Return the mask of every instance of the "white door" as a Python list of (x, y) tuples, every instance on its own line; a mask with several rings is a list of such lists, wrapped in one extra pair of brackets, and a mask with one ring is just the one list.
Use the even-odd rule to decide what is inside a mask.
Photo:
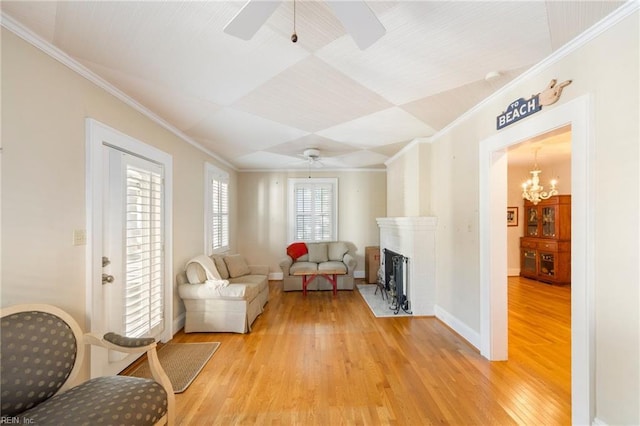
[[(171, 256), (165, 247), (171, 247), (171, 216), (168, 208), (171, 204), (171, 157), (143, 143), (130, 138), (93, 120), (88, 120), (88, 206), (89, 230), (87, 310), (90, 330), (100, 335), (110, 331), (129, 337), (153, 337), (160, 341), (168, 341), (172, 336), (172, 281)], [(116, 374), (124, 369), (140, 355), (129, 355), (91, 346), (91, 377)]]
[[(103, 208), (103, 239), (104, 273), (102, 285), (106, 328), (128, 337), (159, 337), (164, 329), (163, 264), (164, 234), (163, 229), (163, 167), (148, 160), (105, 146), (105, 168), (109, 175), (104, 179), (106, 196)], [(123, 353), (109, 350), (109, 362), (117, 362), (127, 358)]]

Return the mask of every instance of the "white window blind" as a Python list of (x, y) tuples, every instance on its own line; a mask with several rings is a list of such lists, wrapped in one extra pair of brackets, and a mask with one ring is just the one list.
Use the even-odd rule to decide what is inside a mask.
[(228, 200), (228, 183), (220, 180), (213, 179), (211, 183), (212, 199), (212, 236), (212, 249), (216, 250), (229, 245), (229, 223)]
[(223, 252), (229, 250), (229, 236), (230, 232), (229, 217), (229, 177), (227, 173), (207, 163), (205, 172), (206, 180), (205, 186), (206, 190), (205, 196), (206, 204), (205, 212), (206, 228), (207, 237), (205, 242), (206, 246), (206, 253)]
[(310, 179), (290, 179), (289, 185), (290, 189), (290, 227), (290, 241), (328, 241), (337, 240), (337, 179)]
[(161, 173), (127, 164), (126, 173), (126, 221), (125, 266), (126, 282), (124, 292), (125, 319), (124, 324), (124, 334), (129, 337), (139, 337), (152, 334), (153, 329), (163, 325), (163, 294), (163, 276), (164, 264), (162, 230), (163, 225), (162, 178)]

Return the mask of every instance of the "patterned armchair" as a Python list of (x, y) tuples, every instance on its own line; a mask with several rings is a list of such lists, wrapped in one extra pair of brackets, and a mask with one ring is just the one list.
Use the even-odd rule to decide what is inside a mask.
[[(1, 385), (1, 419), (12, 419), (21, 424), (54, 425), (102, 425), (117, 424), (140, 425), (173, 425), (175, 398), (171, 383), (158, 361), (155, 340), (151, 338), (133, 339), (109, 333), (102, 337), (87, 333), (83, 334), (78, 324), (69, 314), (54, 306), (42, 304), (29, 304), (0, 309), (1, 325), (0, 379)], [(72, 388), (74, 379), (81, 367), (86, 344), (94, 344), (110, 349), (128, 353), (146, 352), (154, 379), (120, 376), (102, 377), (91, 379)]]

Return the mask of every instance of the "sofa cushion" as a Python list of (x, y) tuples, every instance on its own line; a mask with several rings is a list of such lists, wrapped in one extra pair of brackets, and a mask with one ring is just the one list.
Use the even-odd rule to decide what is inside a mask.
[(237, 254), (233, 255), (225, 256), (224, 259), (231, 278), (234, 278), (250, 274), (250, 269), (242, 255)]
[(328, 249), (327, 244), (323, 243), (308, 244), (309, 258), (309, 262), (314, 262), (319, 263), (328, 261)]
[(268, 278), (264, 275), (246, 275), (244, 276), (235, 278), (231, 278), (231, 283), (244, 284), (244, 285), (253, 286), (257, 288), (259, 292), (260, 292), (268, 288)]
[(332, 242), (328, 244), (328, 260), (333, 261), (342, 261), (344, 256), (348, 251), (347, 243), (343, 242)]
[(263, 282), (268, 282), (267, 277), (264, 275), (257, 275), (249, 274), (251, 275), (247, 275), (239, 277), (234, 278), (230, 278), (230, 282), (233, 283), (238, 283), (245, 284), (243, 283), (254, 284), (260, 284)]
[(299, 257), (296, 261), (299, 262), (307, 262), (309, 261), (309, 257), (308, 253)]
[(343, 262), (339, 261), (327, 261), (329, 262), (325, 262), (318, 264), (318, 271), (322, 271), (333, 270), (344, 271), (342, 272), (347, 273), (347, 268), (345, 264)]
[(301, 242), (291, 243), (287, 248), (287, 253), (294, 261), (301, 257), (302, 256), (308, 253), (307, 245), (305, 243)]
[(290, 268), (290, 273), (292, 276), (295, 272), (300, 271), (309, 271), (309, 270), (313, 271), (317, 270), (318, 266), (318, 264), (314, 262), (295, 262)]
[(228, 279), (230, 276), (225, 262), (223, 256), (215, 255), (210, 257), (214, 260), (214, 262), (216, 267), (222, 279)]
[(243, 284), (228, 284), (230, 285), (219, 290), (220, 297), (225, 298), (242, 298), (248, 301), (253, 300), (259, 293), (259, 288), (257, 285)]

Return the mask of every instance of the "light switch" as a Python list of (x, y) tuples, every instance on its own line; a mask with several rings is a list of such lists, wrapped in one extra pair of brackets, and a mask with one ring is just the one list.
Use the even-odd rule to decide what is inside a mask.
[(78, 246), (82, 245), (86, 245), (86, 230), (81, 229), (83, 230), (74, 230), (73, 235), (73, 245)]

